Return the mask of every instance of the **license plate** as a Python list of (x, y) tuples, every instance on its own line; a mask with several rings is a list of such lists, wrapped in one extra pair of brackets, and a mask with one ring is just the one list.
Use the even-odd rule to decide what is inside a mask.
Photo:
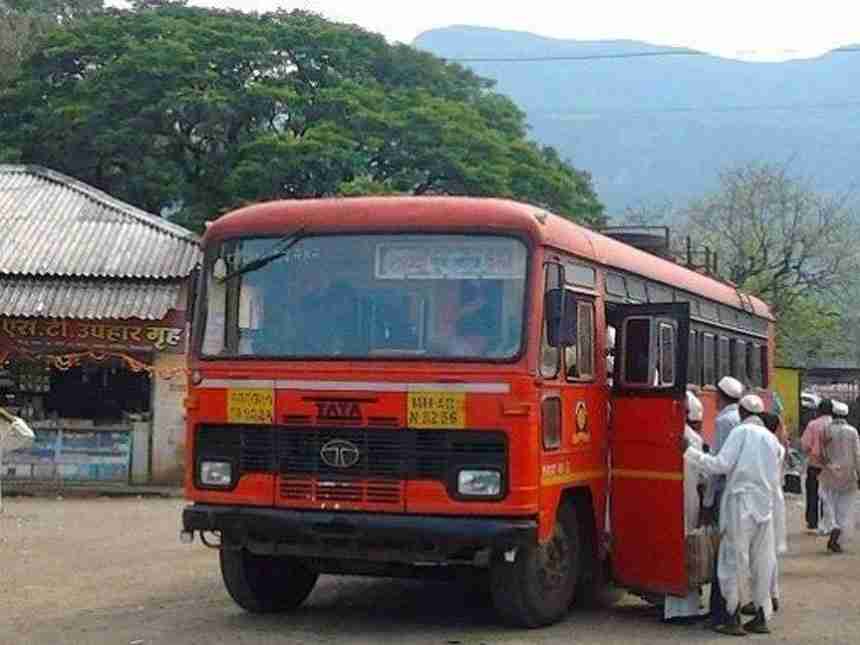
[(421, 429), (444, 428), (452, 428), (461, 429), (466, 427), (465, 393), (449, 392), (409, 392), (407, 405), (408, 427)]
[(227, 395), (227, 417), (229, 423), (254, 424), (273, 424), (274, 410), (274, 391), (270, 389), (229, 389)]

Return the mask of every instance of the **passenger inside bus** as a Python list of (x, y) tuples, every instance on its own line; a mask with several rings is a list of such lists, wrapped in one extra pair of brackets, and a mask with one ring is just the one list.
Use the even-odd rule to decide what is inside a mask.
[(491, 342), (489, 335), (492, 325), (492, 315), (485, 289), (476, 281), (464, 281), (460, 287), (459, 302), (454, 317), (453, 334), (444, 341), (443, 353), (448, 356), (454, 356), (471, 357), (485, 355)]

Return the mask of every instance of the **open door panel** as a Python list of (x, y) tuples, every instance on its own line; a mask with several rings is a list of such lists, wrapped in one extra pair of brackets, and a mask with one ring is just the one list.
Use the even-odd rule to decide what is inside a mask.
[(618, 351), (615, 359), (610, 423), (612, 568), (616, 583), (635, 590), (682, 595), (688, 594), (683, 511), (683, 462), (678, 440), (684, 429), (687, 358), (689, 331), (689, 305), (685, 303), (649, 305), (623, 305), (613, 310), (610, 324), (615, 325)]

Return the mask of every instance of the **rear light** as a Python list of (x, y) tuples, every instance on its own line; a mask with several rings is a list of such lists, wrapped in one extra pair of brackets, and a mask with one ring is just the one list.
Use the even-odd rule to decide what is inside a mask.
[(561, 410), (561, 398), (553, 397), (544, 399), (541, 406), (541, 419), (543, 447), (547, 450), (557, 449), (561, 446), (562, 433)]

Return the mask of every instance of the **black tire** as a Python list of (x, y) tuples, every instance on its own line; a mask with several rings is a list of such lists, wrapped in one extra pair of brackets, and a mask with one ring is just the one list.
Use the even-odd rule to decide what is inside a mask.
[(559, 512), (552, 537), (546, 545), (535, 544), (520, 548), (513, 563), (506, 562), (501, 554), (494, 562), (491, 568), (492, 595), (495, 608), (501, 617), (512, 626), (532, 628), (550, 625), (565, 617), (573, 600), (580, 573), (581, 551), (580, 531), (573, 508), (565, 505)]
[(269, 613), (290, 611), (300, 606), (313, 590), (319, 575), (298, 559), (291, 558), (256, 555), (244, 549), (221, 548), (220, 553), (220, 567), (225, 587), (235, 602), (246, 611), (253, 613)]

